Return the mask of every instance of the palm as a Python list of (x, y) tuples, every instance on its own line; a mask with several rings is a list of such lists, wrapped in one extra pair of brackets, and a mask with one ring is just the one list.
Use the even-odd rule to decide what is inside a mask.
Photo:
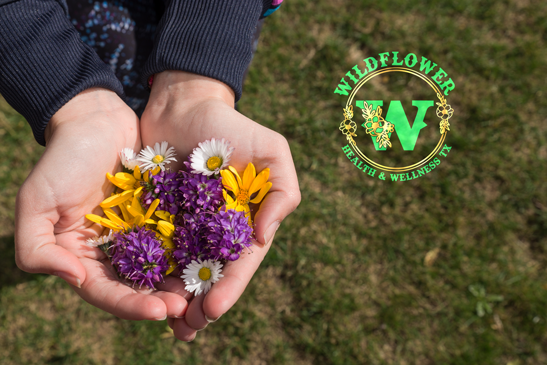
[(254, 219), (256, 237), (259, 242), (255, 241), (252, 255), (243, 255), (236, 261), (227, 263), (223, 269), (224, 278), (216, 284), (206, 296), (200, 295), (190, 303), (185, 320), (173, 324), (177, 337), (184, 340), (192, 337), (193, 328), (203, 328), (207, 323), (205, 316), (216, 318), (227, 311), (237, 301), (267, 252), (270, 246), (263, 247), (268, 240), (265, 236), (272, 222), (279, 222), (297, 206), (300, 198), (296, 174), (287, 142), (281, 135), (258, 124), (242, 115), (218, 99), (210, 99), (190, 106), (182, 101), (164, 109), (157, 109), (151, 106), (143, 114), (141, 127), (143, 145), (152, 145), (159, 141), (167, 141), (178, 151), (179, 161), (172, 168), (177, 169), (181, 167), (183, 159), (189, 155), (199, 142), (213, 138), (227, 138), (235, 150), (229, 163), (241, 173), (249, 162), (253, 162), (258, 172), (267, 167), (271, 168), (270, 177), (272, 188), (258, 211), (256, 206)]
[(43, 155), (22, 187), (18, 197), (16, 243), (18, 264), (27, 271), (53, 273), (80, 279), (82, 288), (74, 288), (80, 296), (90, 303), (121, 318), (132, 319), (145, 319), (164, 318), (167, 312), (179, 316), (187, 304), (183, 298), (173, 293), (155, 292), (150, 295), (146, 292), (138, 292), (120, 282), (105, 256), (99, 249), (93, 249), (84, 244), (86, 239), (98, 234), (98, 227), (85, 219), (85, 215), (96, 210), (100, 202), (110, 195), (114, 188), (106, 182), (105, 172), (115, 172), (120, 166), (118, 153), (123, 147), (140, 148), (138, 118), (126, 105), (121, 104), (112, 112), (91, 111), (87, 113), (78, 112), (76, 121), (69, 114), (66, 122), (61, 123), (51, 138)]

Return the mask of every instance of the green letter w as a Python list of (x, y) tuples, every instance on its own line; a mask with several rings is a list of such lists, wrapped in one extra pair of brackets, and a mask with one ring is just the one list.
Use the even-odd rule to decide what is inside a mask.
[[(393, 123), (397, 135), (404, 151), (413, 151), (419, 135), (420, 130), (428, 125), (423, 121), (428, 108), (434, 105), (433, 100), (413, 100), (412, 105), (418, 108), (416, 116), (412, 128), (410, 125), (400, 101), (398, 100), (392, 100), (387, 113), (385, 116), (385, 120)], [(375, 110), (379, 106), (383, 106), (383, 101), (379, 100), (367, 100), (367, 104), (372, 105), (372, 110)], [(386, 150), (385, 147), (380, 148), (375, 136), (372, 136), (372, 140), (377, 151), (378, 150)], [(364, 108), (364, 100), (357, 100), (355, 105), (359, 108)], [(388, 133), (390, 139), (392, 133)], [(365, 123), (363, 123), (363, 127), (365, 127)]]

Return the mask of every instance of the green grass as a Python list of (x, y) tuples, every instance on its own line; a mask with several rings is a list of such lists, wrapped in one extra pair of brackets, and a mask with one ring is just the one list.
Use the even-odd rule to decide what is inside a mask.
[[(316, 2), (289, 0), (266, 22), (239, 108), (245, 115), (287, 136), (298, 172), (303, 199), (297, 211), (283, 222), (273, 247), (239, 303), (218, 322), (201, 332), (192, 344), (181, 343), (169, 336), (166, 323), (121, 321), (81, 301), (60, 279), (21, 273), (14, 265), (13, 234), (15, 192), (41, 154), (25, 122), (4, 104), (0, 108), (0, 190), (0, 216), (5, 224), (0, 230), (0, 359), (7, 364), (365, 364), (547, 364), (547, 140), (545, 76), (547, 72), (547, 4), (543, 1), (320, 1)], [(416, 180), (398, 184), (371, 179), (353, 167), (340, 150), (345, 140), (338, 130), (343, 99), (332, 93), (341, 77), (360, 60), (387, 51), (413, 52), (433, 59), (447, 71), (457, 85), (448, 100), (456, 111), (448, 141), (454, 150), (433, 173)], [(483, 285), (487, 295), (503, 295), (503, 301), (490, 301), (493, 311), (479, 318), (476, 311), (478, 298), (470, 292), (469, 285)], [(425, 266), (425, 256), (432, 251), (438, 254)], [(380, 90), (378, 98), (390, 98)]]

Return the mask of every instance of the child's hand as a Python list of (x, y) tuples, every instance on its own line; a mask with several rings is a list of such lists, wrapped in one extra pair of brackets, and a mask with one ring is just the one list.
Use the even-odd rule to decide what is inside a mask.
[(156, 291), (147, 296), (145, 292), (138, 292), (120, 282), (104, 254), (98, 249), (88, 247), (85, 243), (86, 239), (101, 233), (84, 215), (93, 212), (102, 214), (97, 207), (114, 189), (105, 177), (106, 172), (114, 173), (120, 167), (119, 152), (125, 147), (140, 150), (138, 117), (114, 92), (96, 88), (80, 93), (59, 110), (52, 118), (46, 130), (46, 148), (43, 155), (19, 191), (16, 208), (16, 262), (22, 270), (33, 273), (44, 273), (56, 275), (67, 281), (84, 300), (121, 318), (137, 320), (148, 319), (163, 319), (167, 316), (182, 316), (187, 306), (187, 301), (178, 294)]
[[(224, 278), (214, 286), (206, 296), (201, 295), (193, 299), (189, 306), (185, 319), (169, 321), (176, 337), (187, 342), (195, 337), (196, 330), (204, 328), (208, 323), (206, 316), (211, 320), (217, 318), (231, 308), (239, 298), (270, 247), (279, 223), (299, 205), (300, 193), (295, 169), (288, 143), (282, 135), (260, 125), (234, 110), (234, 94), (228, 86), (214, 79), (179, 71), (166, 71), (155, 76), (150, 99), (141, 120), (142, 141), (144, 146), (148, 145), (153, 146), (156, 142), (167, 141), (175, 148), (178, 154), (178, 165), (170, 165), (173, 169), (181, 167), (183, 161), (201, 141), (213, 138), (227, 138), (235, 149), (230, 162), (239, 172), (243, 171), (248, 162), (253, 162), (258, 173), (266, 167), (271, 168), (269, 181), (273, 184), (254, 219), (257, 242), (252, 248), (254, 253), (250, 255), (244, 255), (236, 261), (227, 263), (223, 269)], [(180, 293), (184, 292), (184, 282), (180, 279)]]

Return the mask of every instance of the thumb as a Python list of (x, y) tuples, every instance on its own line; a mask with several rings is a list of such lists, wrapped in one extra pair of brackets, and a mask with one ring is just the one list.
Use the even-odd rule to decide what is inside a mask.
[(276, 232), (284, 218), (292, 212), (297, 207), (300, 202), (300, 192), (298, 188), (290, 190), (270, 191), (264, 200), (261, 204), (259, 209), (254, 218), (256, 239), (260, 244), (268, 246), (272, 242)]
[(24, 186), (18, 194), (16, 208), (15, 231), (15, 242), (16, 264), (22, 270), (31, 273), (44, 273), (58, 276), (73, 286), (80, 288), (86, 277), (86, 272), (83, 266), (75, 255), (64, 248), (56, 244), (56, 239), (54, 233), (54, 224), (59, 218), (58, 214), (54, 208), (45, 213), (38, 213), (32, 204), (37, 202), (24, 195)]

